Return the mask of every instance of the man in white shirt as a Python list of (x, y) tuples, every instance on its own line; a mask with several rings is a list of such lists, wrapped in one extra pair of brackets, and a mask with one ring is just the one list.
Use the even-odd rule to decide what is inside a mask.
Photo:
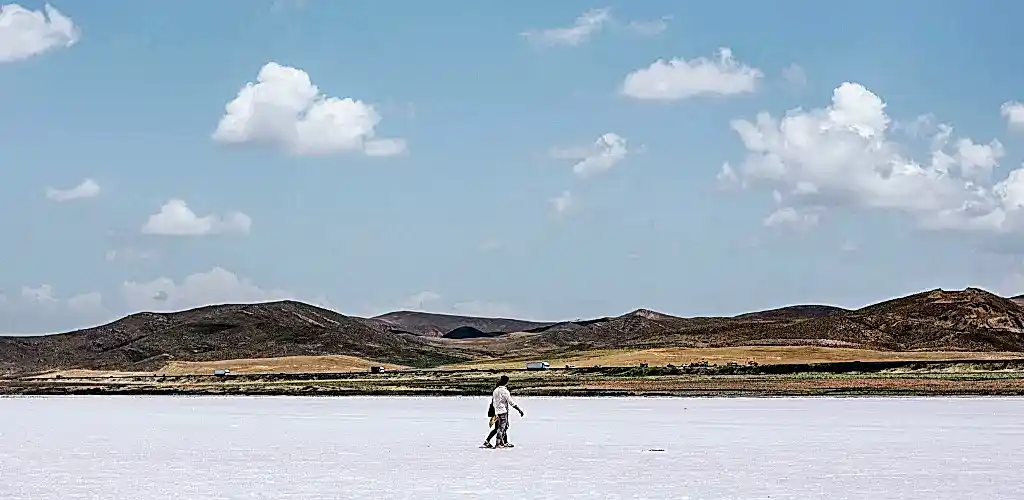
[(492, 404), (494, 409), (496, 420), (495, 428), (497, 432), (495, 448), (512, 447), (514, 446), (507, 441), (507, 432), (509, 425), (509, 421), (508, 416), (510, 407), (518, 411), (521, 417), (524, 416), (524, 412), (518, 407), (512, 398), (507, 386), (509, 378), (503, 374), (492, 394)]

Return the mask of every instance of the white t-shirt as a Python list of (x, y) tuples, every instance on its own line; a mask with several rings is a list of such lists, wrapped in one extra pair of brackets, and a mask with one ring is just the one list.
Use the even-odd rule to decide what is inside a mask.
[(495, 389), (492, 394), (492, 404), (494, 408), (495, 414), (505, 414), (509, 412), (509, 408), (515, 404), (508, 389), (504, 386), (500, 386)]

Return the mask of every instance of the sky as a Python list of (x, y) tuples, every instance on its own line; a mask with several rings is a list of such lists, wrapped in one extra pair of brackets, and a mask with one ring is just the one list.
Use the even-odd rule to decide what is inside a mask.
[(140, 2), (24, 2), (0, 11), (0, 334), (59, 332), (102, 323), (133, 312), (178, 310), (214, 303), (298, 299), (358, 316), (399, 309), (550, 320), (616, 315), (641, 307), (684, 316), (727, 315), (802, 302), (857, 307), (923, 290), (975, 286), (1008, 296), (1024, 291), (1024, 55), (1013, 42), (1024, 4), (989, 1), (819, 2), (523, 1), (501, 6), (495, 3), (292, 0)]

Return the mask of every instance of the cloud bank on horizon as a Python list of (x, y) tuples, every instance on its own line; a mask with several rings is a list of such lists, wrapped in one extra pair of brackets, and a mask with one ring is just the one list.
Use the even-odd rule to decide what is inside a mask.
[[(190, 5), (146, 4), (122, 12), (109, 5), (0, 5), (0, 88), (20, 98), (0, 105), (0, 125), (9, 139), (0, 150), (2, 227), (9, 243), (0, 248), (0, 294), (0, 334), (52, 332), (92, 325), (138, 311), (172, 311), (216, 303), (298, 299), (364, 316), (403, 309), (549, 320), (604, 315), (647, 307), (678, 314), (725, 314), (802, 302), (828, 302), (850, 307), (928, 288), (978, 286), (1013, 295), (1024, 290), (1024, 96), (1024, 77), (1004, 69), (1023, 57), (1001, 44), (993, 27), (951, 35), (941, 29), (956, 10), (929, 13), (904, 34), (910, 7), (891, 7), (890, 20), (870, 27), (838, 16), (842, 36), (826, 43), (815, 29), (740, 31), (723, 14), (760, 19), (827, 15), (831, 7), (736, 10), (735, 6), (689, 6), (660, 0), (639, 6), (621, 2), (578, 10), (546, 4), (510, 13), (495, 5), (453, 20), (437, 33), (379, 7), (269, 0), (252, 3), (244, 14), (216, 5), (207, 20), (185, 30)], [(985, 59), (957, 52), (958, 36), (990, 51)], [(153, 20), (134, 26), (128, 16), (144, 12)], [(273, 42), (262, 35), (270, 29), (289, 34)], [(486, 30), (463, 23), (488, 20)], [(217, 31), (230, 18), (234, 29)]]

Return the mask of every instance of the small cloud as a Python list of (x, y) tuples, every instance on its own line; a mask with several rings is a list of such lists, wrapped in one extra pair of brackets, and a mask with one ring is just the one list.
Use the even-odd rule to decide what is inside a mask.
[(36, 287), (24, 286), (21, 290), (21, 298), (30, 302), (38, 304), (48, 304), (58, 302), (54, 295), (53, 286), (46, 284)]
[(602, 135), (589, 146), (558, 149), (551, 152), (552, 157), (559, 159), (577, 160), (572, 168), (574, 173), (583, 178), (606, 172), (625, 159), (629, 152), (627, 146), (627, 139), (615, 133), (610, 132)]
[(156, 258), (156, 254), (152, 251), (140, 250), (132, 248), (125, 248), (123, 249), (116, 249), (108, 250), (105, 254), (105, 260), (109, 262), (119, 261), (148, 260)]
[(541, 30), (529, 30), (522, 33), (524, 37), (533, 42), (544, 45), (555, 45), (578, 46), (587, 41), (595, 34), (604, 28), (607, 23), (611, 21), (610, 8), (600, 8), (587, 11), (576, 18), (572, 25), (568, 27), (552, 28)]
[(65, 16), (55, 8), (46, 3), (42, 12), (29, 10), (18, 4), (14, 3), (0, 6), (0, 63), (19, 61), (60, 48), (68, 48), (76, 44), (80, 38), (80, 32), (71, 19)]
[(801, 230), (807, 230), (817, 225), (820, 218), (819, 214), (815, 212), (802, 212), (792, 207), (782, 207), (771, 214), (763, 221), (764, 227), (792, 227)]
[(668, 21), (672, 20), (671, 16), (664, 16), (658, 20), (648, 21), (631, 21), (625, 26), (630, 30), (643, 36), (657, 36), (666, 30), (668, 26)]
[(46, 188), (45, 192), (47, 199), (59, 202), (97, 197), (100, 192), (100, 187), (96, 181), (88, 177), (76, 186), (69, 189), (58, 189), (50, 187)]
[(667, 22), (671, 20), (671, 16), (664, 16), (660, 19), (647, 21), (635, 20), (624, 22), (617, 19), (612, 15), (610, 8), (597, 8), (586, 11), (575, 19), (571, 26), (527, 31), (520, 34), (531, 42), (541, 45), (550, 46), (560, 45), (573, 47), (583, 45), (607, 27), (621, 29), (643, 36), (656, 36), (667, 29)]
[(700, 57), (688, 61), (683, 59), (658, 60), (647, 67), (639, 69), (627, 75), (622, 85), (621, 92), (628, 97), (641, 100), (676, 101), (703, 95), (728, 96), (755, 92), (763, 75), (760, 70), (738, 62), (729, 48), (720, 48), (715, 59)]
[(1010, 101), (1003, 104), (1000, 109), (1001, 114), (1007, 121), (1008, 125), (1012, 128), (1017, 128), (1024, 127), (1024, 103), (1016, 101)]
[(550, 201), (558, 215), (564, 213), (570, 209), (574, 203), (574, 199), (570, 191), (564, 191), (561, 194), (549, 200)]
[(182, 199), (172, 199), (163, 205), (158, 213), (151, 215), (141, 230), (143, 234), (170, 236), (197, 236), (230, 233), (249, 233), (251, 226), (251, 218), (242, 212), (229, 212), (223, 215), (209, 215), (201, 217), (194, 213)]

